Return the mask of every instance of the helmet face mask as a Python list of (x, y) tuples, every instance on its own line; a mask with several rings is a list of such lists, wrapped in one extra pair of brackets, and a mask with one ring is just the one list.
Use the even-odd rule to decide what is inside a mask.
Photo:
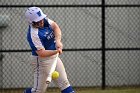
[(36, 7), (30, 7), (30, 9), (29, 7), (25, 13), (25, 16), (27, 20), (29, 23), (30, 24), (32, 24), (34, 22), (38, 22), (44, 19), (46, 16), (42, 11), (40, 8)]

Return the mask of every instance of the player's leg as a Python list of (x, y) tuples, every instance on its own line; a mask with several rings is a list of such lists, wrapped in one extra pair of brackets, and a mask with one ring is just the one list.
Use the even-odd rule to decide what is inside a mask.
[(55, 80), (55, 81), (61, 90), (62, 93), (75, 93), (73, 89), (70, 84), (68, 79), (67, 76), (64, 66), (60, 58), (58, 58), (57, 66), (56, 67), (56, 71), (58, 71), (60, 76), (59, 77), (59, 78)]
[[(32, 89), (32, 93), (44, 93), (45, 92), (47, 88), (49, 83), (51, 82), (51, 78), (50, 70), (52, 66), (55, 59), (56, 58), (38, 58), (36, 63), (35, 61), (32, 65), (33, 65), (34, 73), (34, 87)], [(49, 76), (50, 80), (50, 81), (47, 81), (46, 83), (46, 78), (48, 78)]]
[(44, 93), (48, 85), (46, 82), (47, 74), (46, 70), (48, 66), (47, 65), (44, 61), (42, 65), (40, 58), (39, 60), (39, 58), (35, 58), (35, 59), (32, 64), (32, 65), (34, 72), (34, 85), (32, 89), (32, 93)]
[(29, 88), (25, 89), (24, 93), (43, 93), (48, 85), (49, 84), (46, 84), (45, 80), (46, 82), (46, 77), (47, 77), (46, 73), (43, 72), (47, 71), (45, 69), (47, 68), (44, 68), (48, 66), (43, 65), (45, 66), (42, 65), (38, 57), (34, 57), (33, 55), (32, 59), (31, 63), (32, 61), (32, 65), (34, 76), (34, 83), (33, 88)]

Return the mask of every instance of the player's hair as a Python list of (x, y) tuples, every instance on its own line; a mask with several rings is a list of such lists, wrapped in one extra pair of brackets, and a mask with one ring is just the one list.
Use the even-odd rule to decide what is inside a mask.
[(32, 25), (33, 27), (38, 28), (40, 27), (39, 24), (41, 20), (37, 22), (34, 22), (33, 20)]
[(39, 22), (32, 22), (32, 26), (36, 28), (39, 28)]

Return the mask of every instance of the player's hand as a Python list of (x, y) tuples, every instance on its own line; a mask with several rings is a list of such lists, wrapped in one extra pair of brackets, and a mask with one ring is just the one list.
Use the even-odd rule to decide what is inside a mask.
[(61, 41), (56, 41), (56, 49), (61, 49), (62, 50), (63, 49), (63, 45)]
[(60, 49), (57, 49), (58, 53), (61, 54), (62, 54), (62, 49), (58, 48)]

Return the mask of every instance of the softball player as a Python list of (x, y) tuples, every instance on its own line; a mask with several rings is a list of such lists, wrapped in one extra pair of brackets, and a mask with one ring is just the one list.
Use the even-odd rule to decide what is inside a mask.
[(36, 7), (31, 7), (27, 9), (25, 13), (26, 18), (29, 24), (28, 32), (27, 33), (27, 39), (32, 50), (32, 64), (34, 72), (34, 84), (33, 88), (28, 88), (24, 90), (24, 93), (45, 93), (46, 90), (48, 85), (51, 81), (51, 74), (53, 73), (50, 73), (55, 60), (57, 60), (56, 66), (54, 70), (58, 71), (60, 75), (58, 79), (55, 80), (55, 81), (60, 89), (61, 89), (61, 93), (75, 93), (71, 86), (70, 85), (69, 81), (68, 81), (64, 66), (60, 58), (58, 57), (57, 59), (57, 53), (62, 54), (62, 50), (63, 46), (61, 40), (61, 31), (59, 27), (55, 22), (50, 19), (44, 14), (40, 8)]

